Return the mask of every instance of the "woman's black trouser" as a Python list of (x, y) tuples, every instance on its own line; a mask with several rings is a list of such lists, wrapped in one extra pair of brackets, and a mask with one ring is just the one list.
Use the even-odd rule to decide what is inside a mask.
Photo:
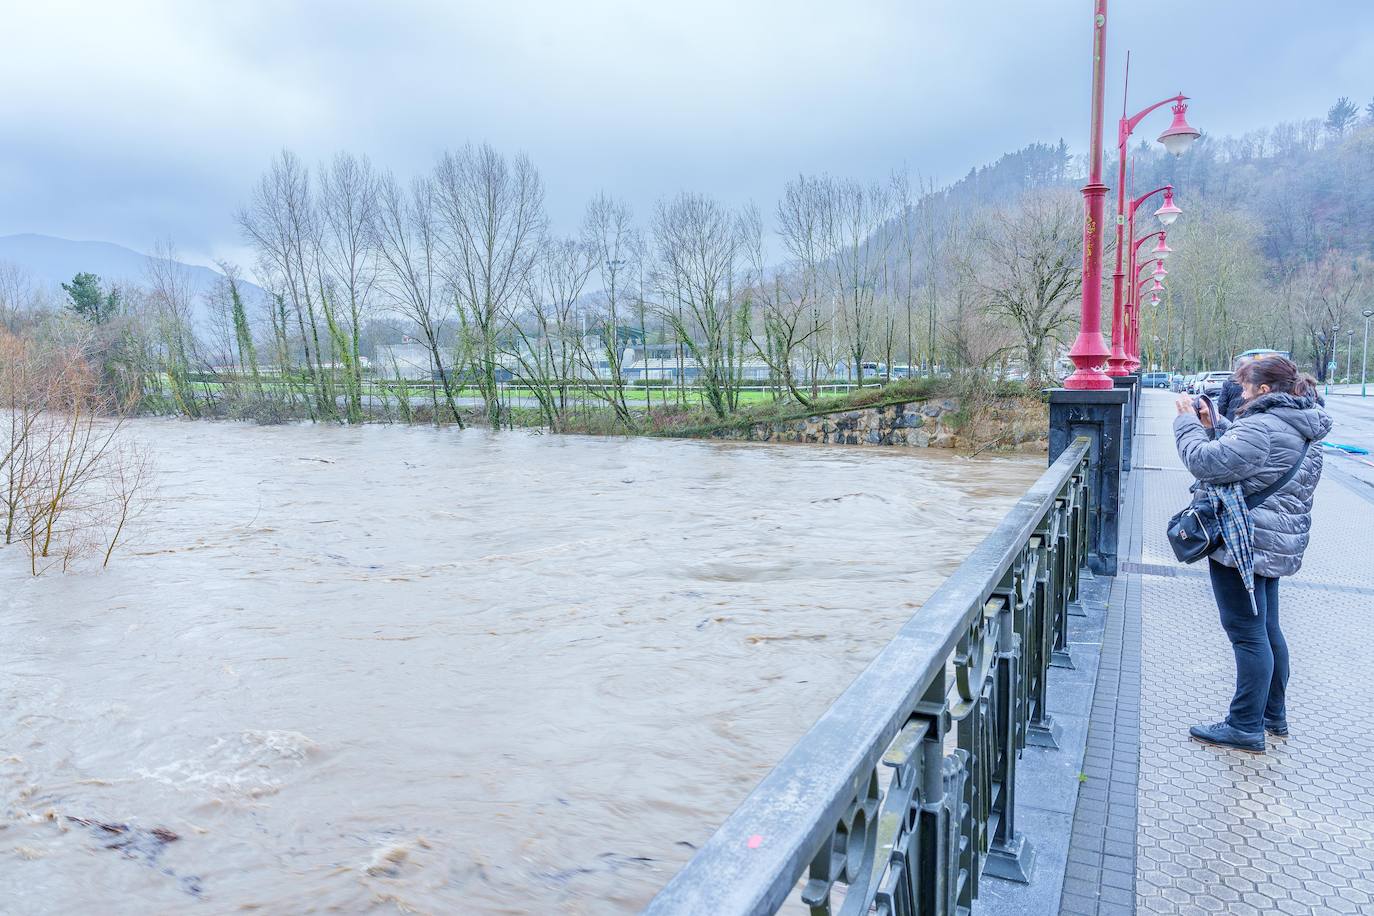
[(1233, 647), (1237, 670), (1236, 685), (1227, 720), (1231, 726), (1243, 732), (1262, 732), (1264, 719), (1286, 719), (1285, 695), (1289, 672), (1289, 652), (1279, 623), (1278, 578), (1255, 575), (1255, 603), (1258, 613), (1252, 608), (1240, 574), (1236, 569), (1210, 559), (1209, 568), (1212, 587), (1220, 612), (1221, 623)]

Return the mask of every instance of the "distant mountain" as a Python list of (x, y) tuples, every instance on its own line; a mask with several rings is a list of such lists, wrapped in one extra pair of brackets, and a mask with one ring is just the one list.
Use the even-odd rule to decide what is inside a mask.
[[(59, 298), (63, 295), (60, 284), (70, 281), (76, 273), (85, 272), (96, 274), (106, 283), (144, 283), (152, 257), (113, 243), (94, 241), (77, 241), (36, 234), (0, 235), (0, 261), (14, 263), (27, 270), (37, 283), (51, 288)], [(193, 285), (197, 300), (194, 307), (194, 317), (197, 325), (204, 327), (208, 316), (205, 300), (222, 274), (210, 268), (178, 262), (187, 271)], [(247, 281), (240, 282), (246, 296), (266, 295), (259, 287)]]

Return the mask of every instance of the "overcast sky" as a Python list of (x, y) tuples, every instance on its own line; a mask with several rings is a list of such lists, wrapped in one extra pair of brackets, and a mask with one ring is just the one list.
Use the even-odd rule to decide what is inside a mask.
[[(428, 168), (438, 152), (472, 140), (530, 154), (544, 176), (555, 229), (571, 232), (588, 197), (602, 188), (626, 198), (642, 218), (658, 197), (684, 189), (707, 191), (735, 204), (755, 199), (768, 213), (783, 181), (801, 171), (877, 178), (902, 165), (942, 183), (1027, 142), (1065, 139), (1078, 152), (1088, 143), (1091, 0), (851, 0), (772, 2), (757, 0), (380, 0), (376, 1), (0, 0), (0, 234), (30, 232), (111, 241), (146, 251), (160, 237), (173, 237), (187, 260), (246, 256), (231, 214), (274, 153), (286, 145), (314, 163), (345, 147), (403, 175)], [(1194, 97), (1189, 120), (1207, 133), (1236, 133), (1282, 120), (1321, 115), (1340, 94), (1364, 106), (1374, 95), (1374, 3), (1369, 0), (1115, 0), (1109, 25), (1108, 117), (1118, 117), (1124, 52), (1131, 48), (1134, 108), (1181, 90)], [(1158, 112), (1139, 131), (1154, 137), (1169, 121)]]

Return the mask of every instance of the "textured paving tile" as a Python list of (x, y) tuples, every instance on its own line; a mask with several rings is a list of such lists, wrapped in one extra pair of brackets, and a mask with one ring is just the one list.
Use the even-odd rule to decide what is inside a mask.
[[(1140, 676), (1140, 575), (1124, 572), (1113, 579), (1098, 579), (1093, 586), (1110, 589), (1101, 641), (1101, 651), (1092, 699), (1087, 740), (1078, 788), (1060, 916), (1102, 916), (1133, 911), (1136, 875), (1137, 781), (1139, 746)], [(1127, 495), (1121, 513), (1120, 557), (1139, 566), (1140, 534), (1141, 475), (1132, 473), (1126, 480)]]
[(1281, 619), (1290, 648), (1289, 720), (1293, 735), (1286, 741), (1270, 739), (1268, 753), (1258, 756), (1206, 748), (1187, 739), (1187, 726), (1223, 718), (1234, 684), (1234, 665), (1207, 579), (1188, 570), (1174, 576), (1149, 574), (1149, 564), (1177, 567), (1163, 534), (1167, 518), (1187, 501), (1188, 474), (1180, 468), (1169, 429), (1173, 414), (1171, 397), (1148, 394), (1142, 408), (1142, 436), (1138, 476), (1143, 484), (1141, 707), (1135, 904), (1139, 912), (1167, 914), (1207, 913), (1374, 913), (1374, 599), (1374, 506), (1330, 476), (1323, 480), (1317, 495), (1313, 537), (1302, 573), (1280, 584)]

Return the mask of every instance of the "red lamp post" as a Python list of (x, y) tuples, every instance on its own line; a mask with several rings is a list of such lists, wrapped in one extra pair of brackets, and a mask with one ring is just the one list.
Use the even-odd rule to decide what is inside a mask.
[[(1136, 254), (1141, 244), (1136, 241), (1134, 219), (1139, 208), (1154, 195), (1163, 192), (1165, 203), (1154, 212), (1156, 217), (1166, 228), (1174, 223), (1183, 211), (1174, 204), (1172, 185), (1164, 185), (1138, 197), (1133, 198), (1127, 207), (1125, 221), (1129, 239), (1128, 250), (1130, 254), (1127, 276), (1136, 276)], [(1134, 287), (1128, 288), (1123, 308), (1128, 326), (1137, 326), (1139, 321), (1139, 298)], [(1133, 344), (1131, 335), (1127, 334), (1125, 347), (1129, 370), (1133, 371), (1140, 366), (1138, 355), (1138, 333)], [(1162, 249), (1157, 246), (1152, 253), (1165, 258), (1171, 250), (1164, 244)], [(1163, 237), (1163, 231), (1144, 236), (1141, 242), (1156, 235)]]
[[(1155, 295), (1164, 290), (1161, 280), (1167, 273), (1159, 259), (1151, 258), (1134, 270), (1135, 281), (1127, 292), (1127, 306), (1123, 311), (1123, 325), (1124, 345), (1127, 351), (1132, 354), (1128, 359), (1127, 365), (1134, 363), (1132, 370), (1139, 367), (1139, 360), (1133, 355), (1138, 351), (1140, 321), (1139, 300), (1143, 291), (1142, 284), (1153, 283), (1149, 291)], [(1153, 262), (1156, 266), (1154, 273), (1143, 279), (1138, 274)], [(1135, 303), (1135, 308), (1130, 307), (1131, 302)]]
[[(1080, 330), (1068, 354), (1076, 369), (1064, 383), (1066, 388), (1082, 390), (1110, 389), (1114, 383), (1100, 369), (1106, 358), (1117, 367), (1124, 366), (1124, 351), (1117, 347), (1107, 350), (1101, 334), (1102, 224), (1106, 187), (1102, 182), (1102, 138), (1104, 122), (1104, 73), (1106, 46), (1107, 0), (1095, 0), (1094, 11), (1091, 129), (1089, 149), (1089, 180), (1082, 190), (1085, 209)], [(1117, 269), (1114, 279), (1113, 317), (1113, 344), (1119, 343), (1121, 322), (1123, 268), (1121, 246), (1124, 225), (1125, 145), (1134, 128), (1144, 116), (1164, 104), (1174, 102), (1175, 121), (1159, 138), (1168, 152), (1178, 156), (1201, 134), (1185, 122), (1186, 99), (1182, 94), (1149, 107), (1131, 118), (1122, 118), (1119, 124), (1118, 147), (1122, 171), (1118, 184)], [(1126, 374), (1123, 367), (1116, 374)]]
[[(1139, 350), (1139, 329), (1141, 322), (1138, 282), (1134, 287), (1128, 288), (1126, 301), (1124, 307), (1128, 329), (1127, 338), (1125, 345), (1129, 370), (1133, 372), (1140, 367)], [(1158, 238), (1158, 243), (1150, 252), (1154, 260), (1163, 261), (1173, 250), (1166, 244), (1166, 230), (1159, 230), (1131, 242), (1128, 275), (1138, 277), (1137, 258), (1140, 247), (1152, 238)], [(1134, 235), (1134, 226), (1130, 232)]]
[(1090, 142), (1089, 147), (1089, 180), (1082, 190), (1085, 206), (1082, 272), (1080, 330), (1068, 353), (1076, 369), (1064, 382), (1065, 388), (1081, 390), (1104, 390), (1113, 388), (1112, 380), (1100, 370), (1110, 354), (1101, 335), (1101, 245), (1105, 195), (1108, 189), (1102, 182), (1102, 144), (1104, 105), (1107, 0), (1095, 0), (1093, 36), (1093, 63)]
[[(1129, 358), (1124, 347), (1124, 334), (1116, 329), (1123, 324), (1124, 236), (1127, 220), (1125, 192), (1126, 178), (1126, 146), (1135, 128), (1144, 117), (1156, 109), (1173, 102), (1174, 122), (1158, 138), (1168, 152), (1176, 156), (1181, 154), (1201, 133), (1186, 123), (1187, 97), (1181, 94), (1158, 102), (1128, 118), (1123, 115), (1118, 128), (1118, 157), (1119, 161), (1116, 269), (1113, 279), (1113, 312), (1112, 349), (1108, 375), (1124, 376), (1130, 373)], [(1166, 201), (1166, 208), (1172, 204), (1171, 187)], [(1177, 212), (1169, 212), (1169, 223), (1177, 216)], [(1162, 221), (1165, 214), (1159, 213)]]

